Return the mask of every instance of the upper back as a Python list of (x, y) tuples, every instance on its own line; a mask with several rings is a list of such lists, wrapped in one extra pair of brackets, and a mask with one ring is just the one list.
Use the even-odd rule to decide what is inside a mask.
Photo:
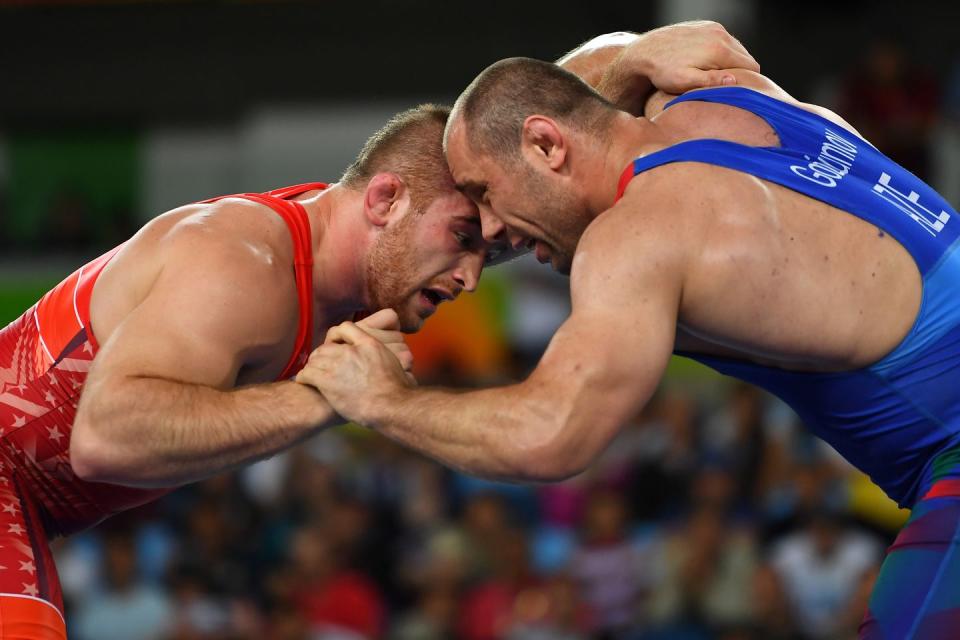
[(648, 208), (654, 193), (677, 199), (679, 186), (690, 203), (681, 215), (699, 217), (699, 224), (712, 230), (696, 248), (685, 285), (678, 348), (743, 358), (791, 369), (845, 369), (871, 364), (892, 349), (909, 330), (920, 302), (920, 276), (934, 266), (959, 233), (949, 222), (953, 211), (933, 190), (881, 154), (834, 116), (829, 120), (802, 107), (740, 87), (690, 92), (653, 120), (679, 141), (670, 147), (650, 149), (624, 173), (642, 174), (628, 184), (627, 197)]

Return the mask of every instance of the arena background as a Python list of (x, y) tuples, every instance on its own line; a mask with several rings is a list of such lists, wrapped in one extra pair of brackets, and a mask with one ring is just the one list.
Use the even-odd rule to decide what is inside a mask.
[[(56, 546), (72, 638), (77, 640), (443, 638), (531, 640), (593, 638), (670, 639), (851, 638), (884, 549), (905, 517), (866, 480), (804, 431), (790, 411), (765, 395), (677, 359), (659, 395), (586, 474), (554, 486), (499, 486), (452, 473), (363, 429), (344, 427), (246, 471), (190, 487)], [(553, 59), (595, 34), (616, 30), (640, 31), (681, 19), (717, 18), (742, 40), (770, 76), (797, 97), (834, 107), (880, 147), (960, 205), (960, 11), (955, 2), (761, 2), (757, 0), (669, 0), (627, 3), (490, 1), (471, 5), (437, 0), (342, 2), (23, 2), (0, 2), (0, 323), (11, 321), (78, 264), (127, 238), (142, 222), (178, 204), (222, 194), (337, 178), (369, 134), (397, 110), (425, 101), (450, 102), (478, 71), (496, 59), (517, 54)], [(479, 292), (446, 306), (412, 342), (420, 380), (462, 386), (518, 379), (529, 370), (568, 311), (566, 280), (523, 260), (484, 273)]]

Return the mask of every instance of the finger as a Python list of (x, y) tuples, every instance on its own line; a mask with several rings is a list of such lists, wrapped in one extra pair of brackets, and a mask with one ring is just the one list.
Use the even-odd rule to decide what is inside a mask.
[(393, 343), (385, 345), (390, 351), (396, 355), (401, 353), (410, 351), (409, 347), (404, 343)]
[(400, 331), (385, 330), (368, 327), (357, 324), (356, 326), (360, 328), (373, 338), (384, 344), (397, 343), (403, 343), (404, 339), (403, 335)]
[(357, 323), (365, 328), (369, 328), (385, 330), (398, 330), (400, 327), (398, 314), (395, 310), (388, 308), (380, 310)]
[(700, 88), (717, 86), (732, 85), (737, 83), (736, 78), (729, 70), (710, 70), (688, 69), (678, 78), (677, 87), (679, 93)]
[(409, 372), (412, 370), (414, 359), (412, 352), (408, 350), (393, 354), (398, 358), (398, 359), (404, 371)]
[(363, 345), (377, 342), (374, 338), (351, 322), (345, 322), (330, 329), (327, 333), (325, 343), (336, 343), (356, 345)]
[(311, 352), (307, 362), (311, 365), (315, 365), (323, 361), (339, 356), (341, 351), (347, 347), (344, 343), (325, 342)]
[(742, 68), (757, 72), (760, 72), (760, 65), (751, 54), (750, 54), (739, 40), (731, 37), (731, 41), (730, 45), (739, 56), (739, 64), (736, 65), (736, 68)]
[(727, 68), (739, 68), (759, 72), (760, 66), (752, 56), (744, 50), (742, 51), (731, 49), (720, 66)]

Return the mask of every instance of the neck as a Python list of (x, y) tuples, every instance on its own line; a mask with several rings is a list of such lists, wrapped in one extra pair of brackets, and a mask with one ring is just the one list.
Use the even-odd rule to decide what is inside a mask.
[(352, 215), (354, 211), (362, 206), (362, 195), (335, 183), (329, 188), (301, 201), (310, 219), (313, 251), (313, 282), (314, 300), (324, 317), (333, 318), (347, 317), (366, 308), (365, 270), (366, 238), (361, 225), (357, 224), (360, 216)]
[(611, 124), (608, 138), (604, 140), (600, 152), (600, 161), (597, 165), (596, 174), (586, 183), (592, 186), (588, 196), (589, 205), (594, 216), (599, 215), (614, 205), (618, 184), (622, 173), (633, 160), (648, 152), (647, 146), (660, 140), (662, 136), (657, 126), (646, 118), (636, 118), (625, 112), (616, 115)]

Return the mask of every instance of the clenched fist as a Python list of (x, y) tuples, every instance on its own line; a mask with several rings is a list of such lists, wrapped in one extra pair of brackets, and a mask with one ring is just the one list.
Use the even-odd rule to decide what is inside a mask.
[(320, 391), (338, 414), (349, 420), (373, 427), (378, 419), (389, 406), (391, 396), (416, 384), (410, 372), (413, 362), (413, 357), (399, 330), (399, 322), (395, 312), (387, 308), (357, 323), (346, 322), (330, 329), (323, 345), (314, 350), (305, 366), (296, 377), (297, 382), (311, 386)]

